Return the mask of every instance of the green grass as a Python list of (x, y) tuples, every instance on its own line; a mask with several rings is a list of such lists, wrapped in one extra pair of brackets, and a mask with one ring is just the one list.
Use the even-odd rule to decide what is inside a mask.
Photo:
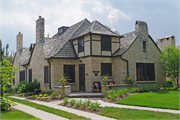
[(116, 104), (135, 105), (133, 106), (142, 106), (158, 108), (172, 109), (179, 110), (179, 91), (159, 91), (157, 92), (152, 92), (136, 94), (122, 99), (121, 101), (116, 102)]
[(11, 120), (16, 119), (20, 120), (29, 119), (36, 120), (40, 120), (40, 119), (26, 113), (22, 111), (18, 110), (13, 110), (15, 111), (1, 111), (1, 119), (13, 119)]
[(64, 111), (57, 109), (42, 105), (27, 101), (23, 100), (21, 100), (14, 98), (8, 97), (4, 97), (11, 100), (12, 100), (12, 101), (20, 103), (33, 107), (47, 112), (60, 116), (70, 119), (90, 119), (82, 116), (79, 116), (75, 114)]
[(177, 114), (167, 113), (163, 112), (147, 111), (143, 110), (129, 109), (121, 108), (109, 107), (105, 107), (103, 108), (102, 108), (98, 114), (109, 117), (117, 119), (179, 119), (179, 115)]

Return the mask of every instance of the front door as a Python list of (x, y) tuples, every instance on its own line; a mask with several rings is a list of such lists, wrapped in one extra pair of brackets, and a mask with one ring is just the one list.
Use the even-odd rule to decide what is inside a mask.
[(79, 90), (85, 91), (85, 64), (80, 64), (79, 67)]

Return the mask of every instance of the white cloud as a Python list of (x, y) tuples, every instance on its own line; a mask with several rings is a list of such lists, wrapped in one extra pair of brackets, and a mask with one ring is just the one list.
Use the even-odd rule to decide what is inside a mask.
[(130, 15), (129, 15), (118, 9), (114, 8), (114, 7), (107, 4), (104, 4), (100, 2), (96, 1), (94, 1), (93, 5), (95, 5), (91, 8), (93, 12), (100, 13), (109, 13), (107, 16), (108, 19), (111, 24), (114, 22), (118, 22), (116, 21), (120, 18), (121, 19), (130, 19)]
[(117, 21), (119, 18), (122, 19), (130, 19), (130, 16), (119, 10), (120, 9), (111, 8), (110, 12), (108, 16), (108, 20), (111, 22), (109, 23), (113, 23), (113, 21)]

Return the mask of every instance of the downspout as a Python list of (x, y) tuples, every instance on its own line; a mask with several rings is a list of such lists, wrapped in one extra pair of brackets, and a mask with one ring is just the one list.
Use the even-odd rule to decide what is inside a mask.
[(127, 76), (129, 76), (129, 72), (128, 61), (127, 59), (122, 58), (122, 54), (120, 57), (120, 58), (125, 61), (127, 62)]
[(49, 76), (49, 88), (51, 91), (51, 65), (48, 59), (47, 60), (48, 64), (49, 63), (48, 75), (49, 73), (48, 78)]
[(26, 83), (27, 81), (27, 67), (23, 66), (26, 68)]

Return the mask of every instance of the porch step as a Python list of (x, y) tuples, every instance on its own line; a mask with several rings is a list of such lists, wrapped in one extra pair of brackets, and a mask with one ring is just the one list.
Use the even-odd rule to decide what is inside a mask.
[(76, 92), (72, 93), (69, 95), (67, 96), (70, 98), (103, 98), (103, 97), (102, 93), (87, 93), (85, 92), (81, 93), (77, 92), (75, 93)]

